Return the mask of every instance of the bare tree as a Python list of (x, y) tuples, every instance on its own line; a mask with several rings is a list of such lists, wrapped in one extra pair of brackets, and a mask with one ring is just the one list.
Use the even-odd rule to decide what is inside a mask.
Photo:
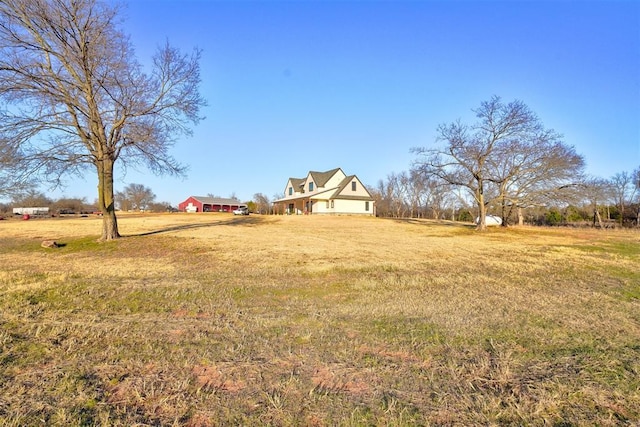
[(52, 209), (59, 214), (70, 213), (80, 213), (88, 210), (87, 206), (87, 202), (85, 198), (61, 198), (52, 203)]
[(268, 214), (270, 211), (270, 207), (271, 203), (269, 199), (265, 194), (261, 193), (256, 193), (253, 197), (253, 202), (255, 203), (257, 212), (261, 214)]
[[(526, 148), (542, 142), (548, 146), (558, 142), (556, 134), (552, 131), (545, 130), (537, 116), (522, 102), (517, 100), (504, 104), (499, 97), (494, 96), (488, 101), (482, 102), (479, 108), (474, 110), (478, 121), (470, 126), (459, 121), (448, 124), (443, 124), (438, 127), (438, 136), (435, 148), (414, 148), (413, 150), (419, 157), (414, 164), (421, 172), (441, 180), (453, 186), (465, 188), (473, 198), (478, 209), (478, 230), (485, 230), (487, 207), (494, 202), (499, 202), (501, 195), (506, 195), (508, 184), (523, 189), (523, 182), (530, 177), (517, 164), (527, 158)], [(542, 178), (532, 178), (536, 185), (541, 185)], [(508, 153), (512, 159), (503, 157)]]
[(621, 172), (622, 173), (617, 173), (609, 180), (614, 199), (620, 214), (620, 225), (622, 226), (624, 222), (625, 208), (632, 200), (635, 190), (633, 173)]
[[(286, 213), (288, 206), (284, 206), (284, 203), (274, 204), (276, 203), (272, 204), (272, 211), (274, 215), (277, 215)], [(280, 192), (273, 193), (272, 200), (276, 201), (283, 198), (285, 195), (284, 191)]]
[(433, 219), (439, 219), (444, 210), (450, 207), (455, 203), (453, 194), (449, 185), (433, 178), (434, 177), (424, 173), (419, 169), (414, 168), (410, 171), (411, 181), (410, 197), (412, 201), (412, 205), (416, 202), (418, 215), (426, 217), (429, 211)]
[(397, 173), (393, 172), (387, 176), (386, 184), (384, 190), (384, 197), (388, 200), (389, 206), (389, 215), (393, 217), (400, 218), (404, 216), (407, 208), (406, 200), (409, 187), (409, 177), (405, 172)]
[(528, 139), (513, 140), (499, 146), (489, 161), (489, 179), (498, 186), (498, 196), (504, 227), (508, 224), (514, 209), (517, 210), (519, 225), (523, 222), (522, 209), (533, 206), (542, 206), (575, 200), (577, 186), (583, 179), (584, 158), (576, 153), (574, 148), (562, 143), (561, 136), (550, 130), (540, 128)]
[(129, 209), (140, 210), (146, 210), (149, 206), (155, 202), (156, 196), (150, 188), (145, 186), (142, 184), (137, 184), (133, 183), (126, 186), (122, 191), (117, 194), (122, 197), (121, 204), (121, 210), (125, 204)]
[(458, 201), (455, 194), (448, 185), (442, 185), (434, 180), (429, 178), (428, 183), (429, 192), (428, 195), (428, 202), (431, 213), (431, 217), (434, 219), (440, 219), (445, 216), (444, 212), (450, 209), (452, 221), (455, 216), (455, 208)]
[(633, 185), (632, 183), (633, 190), (630, 197), (631, 202), (634, 203), (635, 201), (636, 211), (636, 226), (640, 228), (640, 166), (632, 172), (632, 179)]
[(597, 225), (601, 228), (604, 228), (604, 226), (600, 212), (600, 206), (610, 197), (611, 191), (610, 183), (604, 179), (596, 177), (592, 177), (585, 180), (581, 187), (584, 199), (589, 203), (593, 211), (593, 227)]
[(127, 197), (127, 196), (124, 191), (117, 191), (114, 195), (114, 202), (116, 206), (116, 208), (122, 211), (130, 211), (132, 208), (131, 202)]
[(37, 190), (30, 189), (13, 199), (13, 204), (24, 207), (50, 207), (54, 202), (51, 198), (47, 196), (43, 193)]
[(419, 218), (425, 216), (425, 209), (428, 202), (428, 193), (426, 177), (414, 170), (411, 170), (404, 175), (408, 177), (408, 184), (407, 199), (410, 209), (410, 216)]
[(175, 208), (173, 208), (170, 202), (164, 201), (160, 202), (156, 202), (154, 201), (148, 205), (146, 209), (151, 211), (154, 212), (173, 212)]
[(376, 213), (378, 216), (385, 217), (391, 216), (391, 188), (384, 180), (380, 179), (377, 184), (376, 188), (368, 188), (369, 192), (374, 199), (374, 203), (376, 207)]
[(411, 217), (416, 206), (411, 199), (413, 183), (410, 174), (405, 171), (403, 171), (395, 175), (395, 180), (394, 203), (396, 205), (397, 213), (397, 217)]
[(18, 149), (0, 135), (0, 164), (0, 198), (4, 197), (9, 198), (14, 198), (34, 187), (35, 183), (32, 181), (27, 169), (21, 163), (21, 155)]
[(94, 168), (98, 179), (98, 208), (104, 213), (101, 240), (109, 240), (119, 237), (114, 201), (114, 167), (117, 161), (121, 167), (144, 165), (154, 173), (182, 175), (186, 169), (168, 154), (178, 136), (191, 134), (190, 126), (199, 122), (199, 108), (205, 104), (199, 93), (199, 50), (185, 56), (167, 44), (159, 49), (153, 58), (152, 71), (147, 75), (136, 60), (130, 40), (121, 30), (118, 6), (98, 0), (3, 0), (0, 4), (0, 99), (11, 106), (0, 110), (0, 141), (6, 141), (19, 152), (31, 171), (42, 174), (55, 184), (60, 184), (63, 176), (81, 173), (87, 167)]
[(379, 180), (376, 188), (370, 188), (369, 191), (374, 198), (376, 206), (376, 212), (378, 216), (406, 217), (424, 217), (430, 208), (433, 210), (432, 204), (436, 197), (436, 194), (440, 189), (434, 187), (434, 181), (429, 177), (416, 170), (388, 174), (386, 180)]

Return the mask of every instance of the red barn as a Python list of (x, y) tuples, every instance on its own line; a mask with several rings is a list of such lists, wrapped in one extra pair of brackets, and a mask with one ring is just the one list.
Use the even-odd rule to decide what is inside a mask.
[(235, 199), (195, 196), (191, 196), (178, 205), (178, 210), (184, 212), (230, 212), (241, 207), (247, 207), (247, 205)]

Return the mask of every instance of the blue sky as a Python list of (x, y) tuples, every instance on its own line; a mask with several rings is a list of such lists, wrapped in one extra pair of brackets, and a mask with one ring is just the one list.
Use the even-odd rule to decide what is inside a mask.
[[(190, 168), (187, 178), (155, 177), (150, 172), (129, 170), (117, 177), (116, 190), (134, 182), (151, 187), (159, 200), (176, 204), (190, 196), (211, 193), (225, 197), (234, 194), (246, 201), (259, 192), (271, 197), (283, 191), (289, 177), (304, 177), (309, 170), (325, 171), (340, 166), (346, 174), (357, 174), (363, 183), (373, 186), (390, 173), (408, 170), (414, 157), (409, 148), (433, 144), (438, 124), (459, 119), (473, 123), (472, 109), (495, 94), (507, 101), (521, 99), (538, 115), (546, 127), (555, 129), (586, 158), (588, 174), (605, 177), (640, 167), (640, 2), (604, 1), (279, 1), (130, 0), (123, 21), (140, 61), (147, 64), (155, 48), (166, 41), (188, 52), (194, 47), (202, 49), (202, 93), (209, 103), (202, 113), (207, 118), (194, 128), (194, 135), (178, 142), (171, 154)], [(96, 181), (91, 170), (84, 181), (74, 179), (67, 188), (54, 194), (95, 200)]]

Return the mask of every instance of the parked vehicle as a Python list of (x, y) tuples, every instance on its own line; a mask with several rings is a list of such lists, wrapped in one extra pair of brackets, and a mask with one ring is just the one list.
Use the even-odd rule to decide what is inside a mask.
[(236, 215), (249, 215), (249, 209), (246, 207), (240, 207), (240, 208), (233, 210), (233, 214)]

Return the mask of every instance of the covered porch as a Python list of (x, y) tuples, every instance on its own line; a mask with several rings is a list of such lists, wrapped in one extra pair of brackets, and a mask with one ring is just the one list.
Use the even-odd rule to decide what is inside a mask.
[(274, 214), (279, 215), (303, 215), (312, 214), (314, 205), (316, 202), (312, 200), (308, 197), (288, 198), (280, 199), (273, 202), (273, 206)]

